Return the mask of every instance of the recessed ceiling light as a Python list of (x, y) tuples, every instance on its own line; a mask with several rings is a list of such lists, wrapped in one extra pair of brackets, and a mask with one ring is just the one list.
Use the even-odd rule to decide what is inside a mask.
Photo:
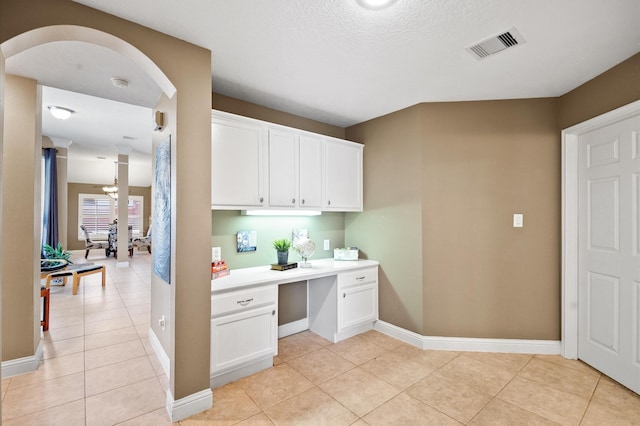
[(397, 0), (355, 0), (363, 7), (369, 9), (381, 9), (389, 6)]
[(129, 82), (127, 79), (120, 77), (111, 77), (112, 84), (116, 87), (120, 88), (124, 88), (128, 87)]
[(66, 108), (58, 106), (50, 105), (48, 108), (53, 116), (57, 119), (62, 120), (66, 120), (71, 117), (71, 115), (75, 113), (75, 111), (68, 108)]

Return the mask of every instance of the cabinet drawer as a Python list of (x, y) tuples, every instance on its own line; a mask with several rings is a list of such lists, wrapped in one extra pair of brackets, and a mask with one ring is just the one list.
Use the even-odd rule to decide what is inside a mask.
[(377, 268), (373, 267), (350, 272), (340, 273), (338, 276), (338, 281), (341, 287), (356, 285), (369, 282), (377, 282)]
[(211, 316), (214, 317), (238, 311), (250, 309), (270, 304), (275, 304), (277, 301), (277, 287), (274, 285), (235, 291), (218, 295), (212, 295), (211, 302)]

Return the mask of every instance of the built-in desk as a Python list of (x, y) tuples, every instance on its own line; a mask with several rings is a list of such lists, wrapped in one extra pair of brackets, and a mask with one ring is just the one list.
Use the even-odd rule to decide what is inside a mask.
[(372, 329), (378, 317), (378, 262), (369, 260), (349, 261), (335, 261), (331, 259), (311, 260), (312, 268), (298, 268), (285, 271), (275, 271), (266, 266), (232, 270), (230, 275), (211, 281), (211, 386), (215, 387), (273, 366), (273, 357), (277, 355), (278, 323), (278, 285), (303, 281), (307, 281), (307, 319), (308, 329), (335, 343), (341, 340)]

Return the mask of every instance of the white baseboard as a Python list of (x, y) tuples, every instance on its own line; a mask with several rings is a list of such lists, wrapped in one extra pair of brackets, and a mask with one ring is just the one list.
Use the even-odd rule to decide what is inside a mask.
[(148, 335), (150, 343), (167, 377), (170, 377), (170, 358), (169, 358), (152, 328), (149, 328)]
[(457, 351), (483, 352), (521, 353), (536, 354), (561, 354), (561, 341), (549, 340), (500, 339), (471, 338), (453, 337), (423, 336), (388, 323), (378, 320), (375, 325), (374, 329), (404, 342), (422, 349)]
[(308, 318), (304, 318), (296, 321), (278, 326), (278, 338), (282, 338), (291, 335), (307, 330), (309, 327), (309, 322)]
[(374, 327), (374, 323), (368, 321), (367, 323), (356, 326), (351, 327), (338, 333), (338, 332), (334, 333), (334, 337), (333, 342), (336, 343), (338, 342), (368, 331), (372, 330)]
[(43, 353), (42, 341), (40, 341), (37, 346), (34, 355), (1, 362), (1, 374), (2, 378), (10, 377), (30, 372), (37, 370), (42, 359)]
[(210, 384), (211, 388), (215, 388), (239, 379), (256, 373), (269, 368), (273, 367), (273, 356), (268, 356), (266, 357), (255, 361), (240, 368), (232, 369), (225, 372), (217, 372), (210, 375)]
[(208, 388), (178, 400), (174, 400), (170, 390), (167, 390), (166, 408), (172, 422), (177, 422), (190, 416), (209, 409), (213, 406), (213, 394), (212, 389)]

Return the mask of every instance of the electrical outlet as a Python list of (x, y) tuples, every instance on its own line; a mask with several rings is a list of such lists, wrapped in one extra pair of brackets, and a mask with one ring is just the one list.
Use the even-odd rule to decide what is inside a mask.
[(325, 241), (324, 239), (324, 250), (330, 250), (330, 240), (326, 239)]

